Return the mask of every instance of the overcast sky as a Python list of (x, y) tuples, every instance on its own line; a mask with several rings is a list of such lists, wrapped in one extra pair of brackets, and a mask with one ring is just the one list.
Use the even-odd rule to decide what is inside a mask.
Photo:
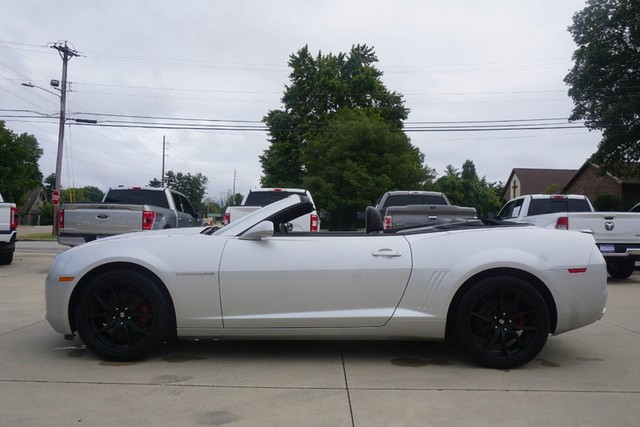
[[(410, 111), (407, 127), (418, 122), (455, 122), (544, 119), (559, 118), (566, 124), (573, 105), (563, 79), (572, 65), (571, 57), (575, 46), (567, 30), (573, 14), (585, 6), (585, 0), (495, 1), (353, 1), (349, 0), (279, 1), (66, 1), (0, 0), (0, 117), (13, 132), (35, 134), (44, 152), (39, 165), (45, 176), (55, 171), (58, 126), (56, 118), (18, 118), (9, 116), (57, 115), (60, 101), (53, 94), (20, 85), (27, 81), (51, 91), (50, 79), (61, 79), (62, 60), (50, 44), (66, 40), (82, 55), (69, 61), (68, 118), (96, 119), (102, 125), (115, 125), (114, 121), (159, 121), (141, 118), (133, 119), (115, 115), (218, 120), (223, 122), (188, 122), (197, 125), (256, 125), (271, 109), (278, 109), (289, 72), (288, 57), (307, 44), (313, 54), (348, 52), (352, 45), (360, 43), (374, 47), (387, 88), (402, 94)], [(236, 169), (236, 191), (243, 193), (259, 185), (261, 169), (258, 157), (269, 145), (265, 131), (233, 130), (193, 130), (84, 127), (65, 126), (65, 154), (62, 177), (62, 187), (94, 185), (105, 191), (112, 185), (143, 185), (161, 176), (163, 135), (168, 142), (166, 171), (202, 173), (209, 178), (208, 195), (215, 198), (233, 187)], [(512, 168), (578, 169), (595, 150), (601, 134), (581, 128), (564, 129), (473, 132), (410, 132), (408, 137), (426, 156), (426, 163), (441, 175), (449, 163), (459, 169), (467, 158), (473, 161), (479, 174), (491, 182), (506, 181)], [(28, 110), (34, 113), (17, 113), (10, 110)]]

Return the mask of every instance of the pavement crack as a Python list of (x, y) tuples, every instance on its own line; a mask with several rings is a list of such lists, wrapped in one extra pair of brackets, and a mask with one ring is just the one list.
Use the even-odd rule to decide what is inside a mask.
[(18, 331), (25, 329), (40, 323), (44, 322), (46, 320), (42, 319), (44, 320), (37, 321), (28, 325), (23, 326), (19, 328), (3, 333), (0, 334), (0, 337), (11, 334)]

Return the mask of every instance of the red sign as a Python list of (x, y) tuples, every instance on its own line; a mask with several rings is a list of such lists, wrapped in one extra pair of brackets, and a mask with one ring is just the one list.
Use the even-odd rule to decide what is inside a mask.
[(54, 191), (53, 192), (51, 198), (53, 205), (58, 205), (60, 201), (60, 193), (56, 190)]

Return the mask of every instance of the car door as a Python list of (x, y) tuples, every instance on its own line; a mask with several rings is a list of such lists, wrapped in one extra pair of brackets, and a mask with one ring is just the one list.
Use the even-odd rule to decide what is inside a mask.
[(323, 328), (382, 326), (391, 317), (405, 290), (411, 271), (411, 256), (409, 244), (403, 236), (367, 235), (328, 236), (323, 234), (296, 236), (292, 235), (276, 236), (257, 241), (230, 239), (225, 247), (220, 264), (219, 276), (224, 326), (228, 328), (316, 327)]

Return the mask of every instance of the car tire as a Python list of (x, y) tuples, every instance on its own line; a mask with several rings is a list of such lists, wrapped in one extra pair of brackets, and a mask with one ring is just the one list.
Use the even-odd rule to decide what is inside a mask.
[(9, 265), (12, 263), (13, 259), (13, 252), (9, 253), (6, 253), (0, 254), (0, 265)]
[(635, 259), (626, 259), (622, 260), (607, 261), (607, 271), (610, 276), (615, 279), (625, 279), (630, 277), (633, 273), (635, 269)]
[(456, 315), (456, 331), (457, 337), (466, 353), (478, 363), (489, 368), (504, 369), (511, 369), (525, 364), (537, 356), (544, 346), (550, 331), (550, 318), (547, 306), (542, 296), (531, 284), (521, 279), (509, 276), (497, 276), (484, 279), (473, 285), (461, 299)]
[(154, 282), (143, 274), (125, 270), (118, 270), (101, 274), (90, 281), (81, 291), (75, 309), (75, 320), (79, 336), (88, 348), (102, 358), (115, 361), (127, 361), (138, 360), (145, 357), (156, 347), (161, 344), (167, 335), (168, 313), (166, 300)]

